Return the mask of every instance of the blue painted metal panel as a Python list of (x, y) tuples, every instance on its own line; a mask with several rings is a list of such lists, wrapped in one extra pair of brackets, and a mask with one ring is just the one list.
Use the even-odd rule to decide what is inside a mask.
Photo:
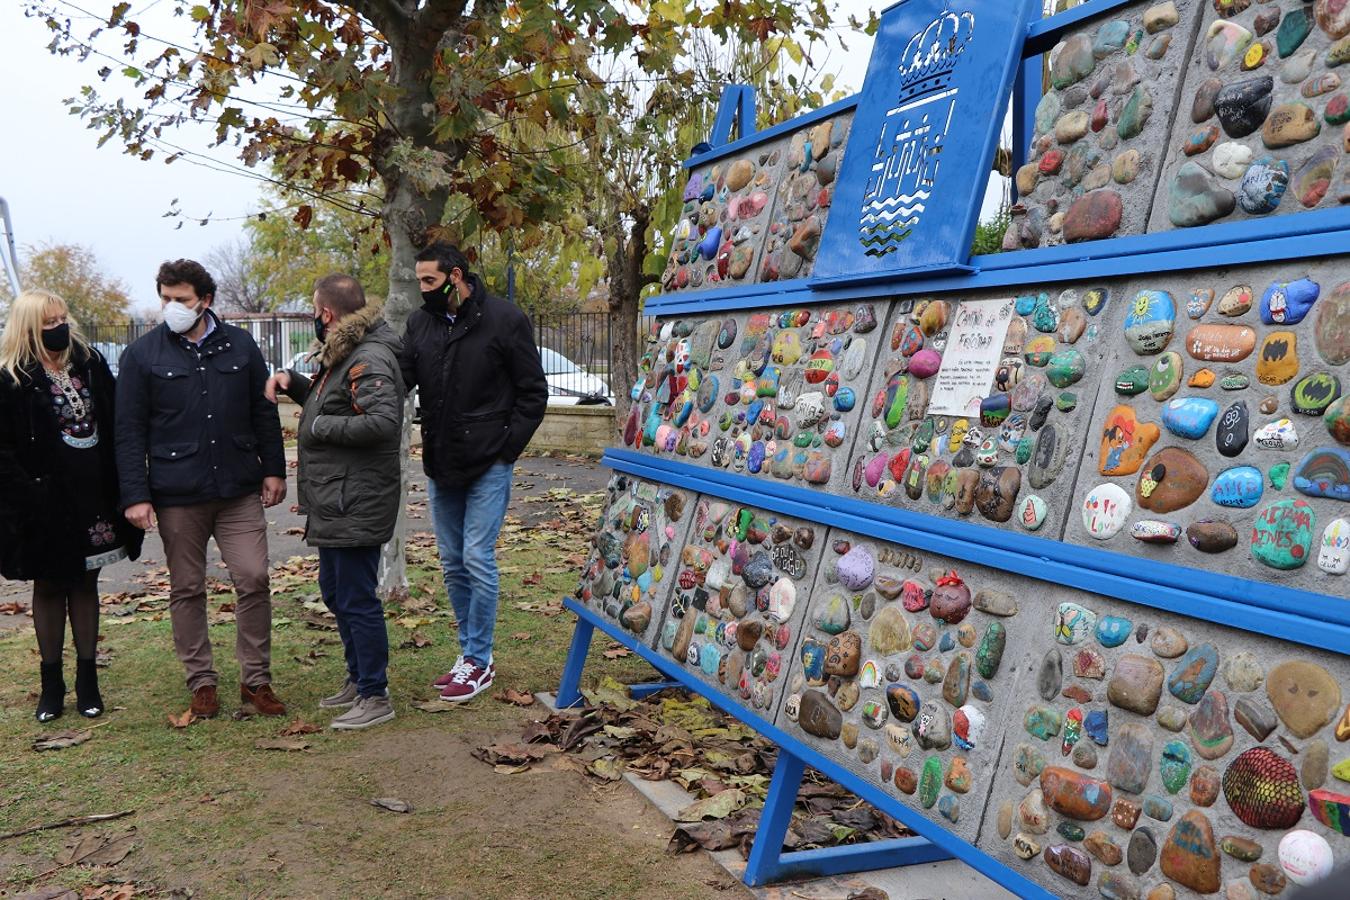
[(684, 687), (703, 696), (713, 705), (739, 720), (773, 742), (783, 751), (804, 761), (831, 780), (856, 794), (935, 845), (1021, 897), (1030, 900), (1054, 900), (1054, 895), (1014, 870), (972, 846), (839, 764), (829, 759), (753, 712), (735, 703), (730, 697), (690, 677), (687, 672), (570, 598), (565, 597), (562, 604), (579, 617), (578, 627), (585, 625), (596, 628), (640, 656), (665, 676), (681, 682)]
[(693, 156), (683, 162), (682, 166), (687, 169), (706, 164), (715, 160), (739, 154), (748, 149), (854, 108), (858, 105), (860, 95), (854, 95), (761, 131), (751, 133), (744, 137), (729, 144), (715, 147), (709, 152)]
[(609, 450), (603, 461), (618, 471), (825, 524), (936, 553), (1237, 628), (1350, 655), (1350, 605), (1343, 599), (1111, 553), (1107, 551), (930, 516), (910, 511), (621, 450)]
[(1003, 113), (1022, 53), (1017, 36), (1024, 33), (1033, 10), (1038, 14), (1041, 0), (1013, 0), (1005, 3), (941, 0), (908, 0), (883, 12), (848, 149), (842, 162), (832, 212), (821, 240), (813, 282), (824, 284), (922, 271), (953, 270), (967, 263), (986, 181), (971, 174), (985, 172), (997, 146)]
[(791, 880), (811, 876), (816, 877), (913, 865), (952, 859), (950, 852), (923, 837), (910, 837), (890, 840), (786, 853), (781, 855), (769, 876), (758, 882), (746, 882), (751, 885), (783, 880)]

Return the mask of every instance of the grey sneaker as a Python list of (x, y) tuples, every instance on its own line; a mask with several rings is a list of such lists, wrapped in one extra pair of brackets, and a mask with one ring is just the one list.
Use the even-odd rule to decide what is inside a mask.
[(321, 699), (318, 704), (320, 708), (330, 709), (349, 708), (353, 706), (358, 698), (357, 687), (351, 680), (346, 680), (341, 690), (334, 695)]
[(359, 697), (351, 709), (331, 721), (330, 727), (339, 730), (358, 730), (385, 723), (395, 718), (395, 711), (389, 697), (385, 695), (376, 697)]

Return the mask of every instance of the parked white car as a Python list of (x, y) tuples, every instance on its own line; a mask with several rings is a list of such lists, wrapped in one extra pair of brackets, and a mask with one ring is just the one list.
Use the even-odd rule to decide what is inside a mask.
[(547, 347), (540, 347), (539, 351), (549, 389), (548, 404), (553, 405), (614, 405), (614, 396), (605, 380), (588, 372), (583, 368), (559, 353)]

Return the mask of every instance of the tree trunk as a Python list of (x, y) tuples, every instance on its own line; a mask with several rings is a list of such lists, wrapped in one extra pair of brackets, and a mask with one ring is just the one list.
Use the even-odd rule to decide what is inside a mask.
[(614, 246), (608, 262), (609, 277), (610, 379), (615, 399), (615, 417), (616, 431), (621, 434), (631, 408), (630, 392), (638, 377), (638, 360), (643, 337), (639, 332), (641, 293), (644, 283), (642, 267), (647, 251), (646, 231), (650, 221), (650, 212), (643, 206), (632, 217), (626, 232), (621, 225), (614, 229)]

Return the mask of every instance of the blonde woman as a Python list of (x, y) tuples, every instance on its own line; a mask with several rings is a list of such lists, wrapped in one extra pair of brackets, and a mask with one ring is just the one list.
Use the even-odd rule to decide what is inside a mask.
[(63, 299), (47, 290), (24, 291), (10, 306), (0, 345), (0, 574), (11, 580), (33, 580), (32, 614), (41, 660), (41, 693), (35, 717), (43, 723), (62, 715), (66, 690), (62, 658), (68, 616), (76, 650), (76, 696), (79, 713), (92, 718), (104, 711), (95, 664), (99, 610), (97, 579), (102, 566), (139, 555), (143, 534), (119, 515), (118, 483), (113, 449), (114, 381), (105, 359), (83, 338)]

